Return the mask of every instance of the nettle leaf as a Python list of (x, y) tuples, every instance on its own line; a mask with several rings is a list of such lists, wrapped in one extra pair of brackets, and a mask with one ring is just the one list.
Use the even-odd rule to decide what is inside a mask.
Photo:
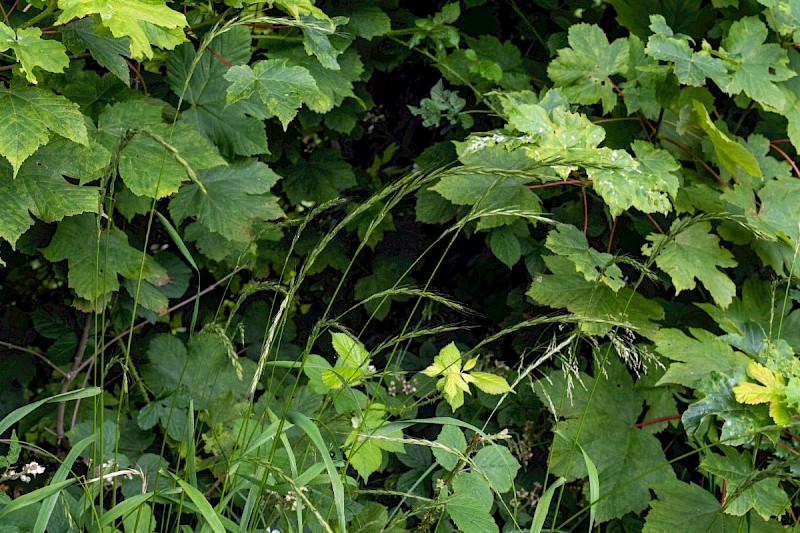
[(557, 57), (551, 61), (548, 67), (548, 74), (556, 86), (560, 87), (570, 102), (585, 105), (591, 105), (601, 101), (604, 113), (610, 113), (617, 104), (617, 96), (610, 76), (617, 74), (624, 74), (627, 70), (629, 48), (627, 40), (622, 38), (610, 43), (603, 30), (599, 26), (582, 23), (570, 26), (568, 33), (568, 40), (570, 47), (559, 50)]
[(95, 217), (89, 213), (67, 218), (60, 222), (49, 245), (41, 251), (50, 262), (68, 260), (68, 284), (78, 296), (91, 302), (102, 301), (120, 288), (119, 276), (132, 279), (142, 278), (158, 286), (170, 282), (166, 270), (148, 255), (142, 264), (143, 252), (128, 245), (128, 235), (116, 227), (101, 231), (98, 244)]
[(184, 15), (167, 7), (162, 0), (59, 0), (58, 7), (62, 10), (55, 25), (67, 24), (74, 19), (79, 19), (92, 14), (95, 22), (107, 28), (113, 36), (119, 38), (126, 37), (130, 38), (130, 56), (136, 59), (151, 59), (153, 55), (152, 45), (169, 49), (186, 40), (181, 30), (188, 25)]
[(255, 233), (254, 227), (257, 222), (274, 220), (284, 215), (278, 204), (278, 200), (270, 191), (280, 178), (264, 163), (250, 159), (238, 162), (229, 167), (220, 167), (200, 172), (198, 176), (206, 191), (201, 190), (199, 185), (193, 183), (181, 188), (170, 203), (169, 210), (175, 222), (179, 224), (188, 217), (197, 217), (197, 221), (208, 230), (219, 234), (231, 241), (247, 242), (253, 240)]
[(726, 376), (737, 382), (744, 378), (744, 371), (750, 359), (744, 354), (735, 350), (721, 338), (706, 330), (694, 328), (690, 328), (691, 338), (678, 329), (661, 329), (655, 337), (655, 347), (658, 352), (673, 361), (657, 385), (670, 384), (677, 384), (696, 389), (705, 390), (714, 373)]
[(658, 330), (657, 322), (664, 317), (664, 311), (659, 304), (646, 298), (626, 287), (622, 288), (615, 292), (605, 284), (589, 281), (581, 273), (576, 271), (574, 263), (565, 257), (555, 256), (544, 256), (544, 261), (551, 273), (536, 276), (526, 294), (540, 304), (555, 308), (565, 308), (578, 316), (610, 321), (608, 323), (589, 321), (581, 322), (581, 329), (589, 334), (602, 335), (607, 334), (618, 324), (622, 323), (648, 338), (653, 338)]
[(788, 66), (789, 60), (786, 50), (778, 43), (763, 44), (768, 34), (768, 29), (758, 17), (753, 16), (734, 21), (721, 45), (729, 59), (735, 63), (730, 83), (723, 89), (730, 94), (744, 93), (751, 98), (764, 105), (782, 111), (785, 105), (783, 93), (776, 84), (797, 75)]
[(719, 238), (711, 233), (711, 224), (707, 222), (699, 222), (679, 230), (678, 227), (685, 225), (685, 221), (678, 219), (672, 225), (670, 233), (679, 232), (673, 237), (656, 234), (648, 235), (647, 240), (652, 242), (652, 245), (644, 245), (641, 252), (649, 257), (654, 253), (658, 254), (655, 258), (656, 263), (661, 270), (669, 274), (677, 293), (696, 288), (696, 279), (700, 281), (718, 305), (723, 308), (729, 305), (736, 294), (736, 285), (720, 268), (735, 267), (738, 263), (729, 250), (719, 246)]
[(736, 172), (736, 165), (740, 166), (752, 176), (759, 177), (763, 176), (757, 160), (745, 147), (731, 139), (712, 122), (704, 105), (696, 100), (692, 100), (693, 108), (698, 117), (698, 124), (709, 137), (714, 147), (720, 165), (732, 173)]
[(251, 97), (254, 93), (265, 106), (269, 116), (278, 116), (285, 130), (303, 103), (309, 104), (318, 97), (318, 88), (313, 78), (307, 69), (299, 66), (287, 66), (287, 59), (271, 59), (256, 62), (251, 65), (240, 65), (229, 68), (223, 77), (231, 83), (227, 90), (227, 102), (231, 104)]
[(61, 30), (61, 34), (67, 47), (74, 52), (79, 52), (87, 49), (95, 60), (127, 85), (130, 86), (129, 68), (124, 57), (130, 55), (130, 42), (128, 38), (115, 38), (97, 34), (95, 20), (88, 18), (73, 22), (64, 26)]
[[(544, 404), (553, 406), (558, 422), (554, 429), (555, 436), (549, 459), (550, 470), (554, 475), (566, 477), (568, 481), (587, 477), (588, 471), (578, 448), (574, 444), (575, 440), (594, 462), (599, 475), (600, 499), (596, 504), (597, 522), (604, 522), (631, 512), (638, 513), (646, 508), (651, 498), (649, 488), (650, 484), (667, 482), (676, 478), (675, 474), (667, 461), (658, 438), (645, 428), (634, 427), (641, 415), (646, 392), (635, 388), (627, 368), (617, 358), (610, 358), (603, 369), (604, 373), (593, 377), (581, 373), (578, 379), (588, 387), (574, 385), (571, 399), (566, 398), (567, 378), (561, 371), (552, 371), (548, 378), (537, 381), (534, 391)], [(585, 490), (588, 495), (588, 481)]]
[(649, 37), (645, 52), (656, 60), (668, 61), (673, 63), (674, 72), (680, 83), (699, 87), (705, 85), (705, 78), (710, 77), (719, 87), (726, 87), (730, 81), (727, 63), (721, 59), (711, 56), (710, 48), (704, 40), (702, 51), (694, 52), (687, 42), (691, 39), (684, 35), (674, 34), (667, 24), (662, 15), (650, 15), (651, 24), (650, 29), (655, 33)]
[(334, 368), (322, 370), (321, 380), (330, 389), (337, 389), (345, 385), (354, 385), (360, 383), (364, 376), (368, 372), (371, 359), (367, 350), (359, 340), (345, 333), (333, 332), (332, 337), (333, 347), (338, 356)]
[(177, 192), (184, 181), (196, 181), (198, 171), (228, 164), (213, 145), (188, 124), (182, 121), (171, 124), (162, 123), (162, 106), (134, 100), (130, 100), (108, 107), (100, 116), (98, 124), (107, 147), (113, 149), (123, 140), (128, 139), (121, 147), (119, 155), (119, 173), (128, 188), (134, 195), (154, 198), (161, 198)]
[(21, 235), (34, 224), (32, 216), (45, 222), (56, 222), (70, 216), (88, 212), (96, 213), (99, 206), (99, 190), (95, 187), (81, 186), (65, 181), (64, 176), (91, 180), (98, 177), (107, 162), (108, 152), (94, 143), (88, 148), (64, 139), (57, 139), (39, 150), (22, 165), (15, 179), (8, 165), (4, 163), (0, 171), (0, 237), (14, 246)]
[(9, 49), (13, 50), (17, 60), (20, 64), (22, 72), (30, 83), (35, 85), (38, 81), (34, 73), (34, 67), (51, 72), (61, 72), (70, 64), (64, 45), (57, 41), (41, 38), (42, 33), (39, 28), (33, 27), (15, 30), (0, 22), (0, 53)]
[(725, 502), (725, 513), (737, 516), (745, 516), (751, 509), (756, 512), (765, 520), (783, 515), (786, 510), (791, 503), (787, 495), (779, 486), (780, 479), (776, 477), (757, 479), (759, 472), (753, 470), (753, 460), (749, 451), (745, 450), (741, 453), (736, 450), (725, 446), (723, 450), (725, 455), (709, 453), (704, 456), (700, 466), (709, 473), (720, 477), (726, 481)]
[(301, 158), (288, 170), (284, 173), (283, 190), (292, 203), (297, 204), (303, 201), (310, 201), (320, 203), (339, 197), (341, 192), (356, 185), (356, 177), (350, 164), (343, 160), (340, 153), (332, 150), (319, 150), (311, 154), (309, 158)]
[(16, 176), (23, 162), (41, 146), (47, 143), (53, 133), (84, 145), (89, 145), (88, 135), (85, 122), (78, 105), (48, 90), (32, 87), (12, 86), (0, 92), (0, 116), (4, 117), (0, 127), (0, 152), (13, 166), (13, 175)]
[(264, 119), (269, 116), (260, 104), (255, 104), (252, 98), (227, 105), (226, 92), (229, 84), (224, 77), (230, 66), (246, 65), (251, 59), (251, 35), (247, 26), (237, 26), (213, 39), (209, 45), (216, 55), (205, 49), (187, 85), (190, 68), (197, 52), (191, 44), (183, 44), (167, 57), (167, 81), (175, 94), (183, 95), (184, 101), (191, 106), (182, 112), (182, 119), (191, 124), (202, 134), (216, 145), (225, 156), (229, 157), (233, 155), (250, 156), (268, 152)]
[(550, 231), (545, 242), (545, 246), (557, 255), (565, 257), (574, 263), (577, 271), (582, 273), (587, 281), (600, 281), (616, 292), (625, 285), (622, 272), (614, 262), (614, 258), (611, 254), (599, 252), (589, 246), (586, 236), (577, 227), (567, 224), (558, 224), (556, 228)]

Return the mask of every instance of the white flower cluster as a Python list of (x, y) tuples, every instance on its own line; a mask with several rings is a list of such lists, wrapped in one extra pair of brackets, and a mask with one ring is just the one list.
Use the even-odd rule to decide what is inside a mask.
[[(400, 392), (407, 394), (411, 394), (417, 391), (416, 383), (413, 379), (411, 380), (406, 380), (405, 378), (401, 378), (400, 381), (390, 380), (387, 384), (387, 391), (390, 396), (396, 396)], [(398, 384), (400, 388), (398, 390)]]
[(32, 478), (31, 476), (35, 477), (37, 475), (45, 472), (45, 467), (40, 465), (35, 460), (23, 466), (20, 472), (18, 472), (14, 469), (8, 469), (0, 477), (0, 481), (13, 480), (18, 479), (26, 483), (30, 482)]

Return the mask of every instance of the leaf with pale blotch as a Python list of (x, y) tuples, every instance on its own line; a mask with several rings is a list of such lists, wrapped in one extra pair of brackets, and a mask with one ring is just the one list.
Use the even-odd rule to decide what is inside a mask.
[[(672, 238), (665, 235), (651, 234), (646, 238), (653, 244), (643, 246), (642, 251), (647, 256), (657, 253), (655, 261), (659, 268), (669, 275), (677, 293), (696, 288), (696, 279), (700, 281), (718, 305), (724, 308), (730, 304), (736, 293), (736, 285), (720, 268), (736, 267), (738, 263), (729, 250), (719, 246), (719, 238), (711, 233), (711, 224), (707, 222), (700, 222), (683, 229)], [(673, 229), (684, 222), (678, 218), (673, 224)]]
[(174, 220), (179, 224), (189, 216), (197, 217), (197, 221), (207, 229), (233, 241), (248, 242), (254, 238), (254, 227), (257, 222), (273, 220), (284, 216), (276, 197), (271, 193), (271, 189), (280, 177), (265, 164), (254, 160), (245, 160), (228, 167), (220, 167), (200, 172), (198, 176), (206, 191), (202, 191), (198, 185), (193, 183), (181, 188), (170, 203), (169, 210)]
[(166, 270), (148, 255), (142, 263), (143, 252), (129, 245), (127, 235), (122, 230), (115, 228), (102, 231), (97, 242), (97, 228), (94, 216), (85, 214), (65, 219), (59, 223), (50, 244), (42, 250), (44, 256), (52, 262), (68, 260), (68, 283), (78, 296), (91, 302), (102, 301), (109, 295), (120, 288), (119, 276), (136, 279), (140, 276), (144, 279), (156, 285), (163, 285), (169, 281)]
[(42, 33), (40, 29), (35, 27), (14, 30), (0, 22), (0, 52), (10, 49), (14, 51), (17, 61), (21, 64), (21, 69), (29, 83), (36, 84), (38, 81), (34, 73), (34, 67), (51, 72), (61, 72), (70, 64), (64, 45), (57, 41), (41, 38)]
[(0, 91), (0, 115), (3, 119), (0, 123), (0, 153), (12, 164), (14, 176), (18, 172), (22, 163), (40, 147), (49, 141), (53, 133), (84, 145), (88, 145), (88, 136), (85, 122), (78, 106), (65, 98), (50, 91), (33, 87), (15, 87)]
[(251, 65), (232, 66), (223, 77), (230, 82), (227, 92), (227, 100), (229, 104), (250, 98), (253, 94), (257, 95), (271, 116), (277, 116), (285, 129), (303, 104), (313, 102), (318, 96), (317, 85), (307, 69), (297, 66), (288, 66), (285, 59), (257, 61)]
[(582, 23), (570, 26), (568, 33), (568, 40), (570, 47), (559, 50), (558, 55), (548, 66), (548, 74), (557, 87), (561, 88), (571, 103), (591, 105), (601, 101), (604, 113), (610, 113), (616, 104), (618, 98), (609, 76), (626, 73), (629, 52), (627, 40), (622, 38), (610, 43), (603, 30), (599, 26)]
[[(107, 28), (113, 36), (119, 38), (126, 37), (130, 38), (131, 57), (138, 59), (149, 59), (153, 57), (152, 45), (172, 49), (178, 43), (186, 40), (182, 34), (170, 33), (170, 30), (181, 30), (188, 25), (184, 15), (169, 8), (164, 2), (157, 0), (59, 0), (58, 7), (62, 10), (55, 25), (67, 24), (74, 19), (80, 19), (88, 15), (93, 15), (96, 22)], [(148, 23), (161, 32), (150, 31), (144, 26)]]
[(762, 175), (760, 167), (757, 160), (745, 147), (731, 139), (722, 131), (718, 128), (710, 118), (708, 112), (703, 104), (697, 100), (693, 100), (693, 108), (698, 117), (698, 124), (709, 137), (714, 147), (715, 153), (721, 166), (735, 174), (737, 165), (742, 167), (746, 172), (753, 176), (758, 177)]

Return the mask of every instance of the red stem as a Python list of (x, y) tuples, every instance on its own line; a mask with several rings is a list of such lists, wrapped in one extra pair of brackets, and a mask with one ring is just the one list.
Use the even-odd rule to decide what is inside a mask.
[(534, 185), (530, 185), (526, 188), (532, 189), (563, 185), (590, 185), (593, 183), (590, 181), (583, 181), (576, 179), (572, 179), (574, 180), (557, 181)]
[(607, 247), (607, 253), (611, 253), (612, 244), (619, 217), (618, 216), (614, 218), (614, 219), (611, 230)]
[(727, 487), (727, 480), (723, 479), (721, 490), (720, 506), (721, 505), (722, 507), (725, 503), (725, 498)]
[(210, 52), (224, 64), (227, 68), (231, 68), (232, 64), (228, 61), (211, 47), (212, 46), (207, 46), (207, 50)]
[(684, 145), (668, 137), (662, 135), (658, 135), (659, 139), (666, 141), (676, 146), (698, 162), (711, 173), (724, 188), (728, 188), (729, 186), (721, 177), (718, 173), (711, 168), (704, 160), (692, 152)]
[(787, 153), (773, 143), (776, 141), (772, 141), (774, 142), (770, 142), (770, 147), (779, 153), (787, 160), (794, 170), (798, 177), (800, 177), (800, 170), (794, 161), (789, 157)]
[(647, 217), (656, 228), (659, 233), (663, 235), (665, 235), (665, 233), (660, 226), (650, 214), (644, 213)]
[(582, 193), (584, 213), (584, 225), (583, 232), (585, 236), (588, 231), (588, 203), (585, 185), (582, 189)]
[(676, 419), (680, 419), (682, 416), (682, 414), (672, 414), (674, 415), (669, 415), (652, 419), (639, 423), (633, 424), (632, 427), (642, 427), (653, 424), (665, 421)]

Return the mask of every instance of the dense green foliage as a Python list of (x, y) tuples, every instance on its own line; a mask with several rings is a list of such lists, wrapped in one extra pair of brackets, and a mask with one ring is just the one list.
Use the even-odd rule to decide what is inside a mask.
[(572, 531), (599, 527), (609, 531), (781, 531), (798, 528), (800, 384), (800, 170), (794, 160), (800, 145), (800, 4), (793, 0), (537, 0), (533, 2), (268, 1), (34, 0), (2, 4), (0, 28), (0, 422), (0, 531), (425, 532)]

